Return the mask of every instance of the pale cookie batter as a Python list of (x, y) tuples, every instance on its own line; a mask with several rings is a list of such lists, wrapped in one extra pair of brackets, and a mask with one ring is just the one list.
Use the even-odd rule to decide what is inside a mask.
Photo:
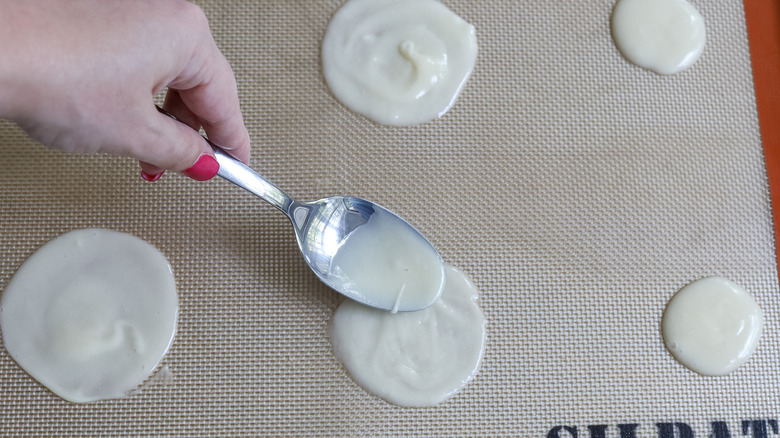
[(476, 61), (477, 45), (474, 27), (434, 0), (348, 0), (333, 16), (325, 35), (322, 46), (322, 67), (326, 82), (337, 99), (351, 109), (381, 124), (394, 125), (414, 125), (439, 117), (449, 110), (470, 75)]
[(635, 64), (661, 74), (672, 74), (687, 69), (698, 59), (704, 49), (706, 34), (704, 19), (694, 7), (686, 0), (618, 0), (612, 15), (612, 33), (615, 44), (626, 59)]
[(662, 320), (662, 332), (667, 347), (674, 357), (684, 365), (694, 371), (706, 375), (724, 375), (734, 370), (747, 361), (757, 346), (763, 328), (763, 318), (762, 311), (752, 297), (740, 287), (725, 279), (717, 277), (708, 277), (694, 282), (684, 287), (669, 301)]
[(24, 262), (5, 289), (0, 300), (0, 324), (6, 349), (11, 356), (25, 371), (60, 397), (73, 402), (83, 402), (122, 397), (142, 383), (154, 370), (171, 344), (176, 329), (178, 301), (174, 279), (167, 260), (157, 249), (132, 235), (101, 229), (84, 229), (67, 233), (45, 244)]
[(432, 406), (451, 396), (473, 378), (477, 371), (483, 354), (485, 338), (485, 319), (477, 303), (478, 291), (460, 271), (448, 266), (446, 270), (446, 285), (441, 297), (430, 307), (419, 312), (392, 313), (368, 307), (351, 300), (345, 300), (336, 311), (330, 326), (330, 338), (336, 356), (344, 365), (353, 379), (366, 390), (396, 405), (412, 407)]
[(361, 302), (384, 309), (391, 309), (395, 311), (418, 310), (429, 306), (440, 294), (444, 285), (444, 265), (440, 257), (431, 244), (420, 235), (415, 233), (409, 233), (410, 229), (407, 224), (397, 217), (382, 210), (376, 210), (367, 223), (357, 228), (345, 239), (331, 262), (329, 275), (332, 282), (355, 297), (360, 297)]

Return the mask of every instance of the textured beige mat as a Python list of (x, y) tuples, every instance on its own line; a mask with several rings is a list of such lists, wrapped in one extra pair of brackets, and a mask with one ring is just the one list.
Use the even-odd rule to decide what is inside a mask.
[[(242, 103), (253, 142), (252, 166), (302, 201), (343, 193), (377, 201), (412, 221), (439, 248), (445, 260), (465, 271), (483, 291), (481, 303), (488, 320), (488, 341), (481, 372), (462, 392), (434, 409), (400, 409), (366, 393), (353, 383), (331, 353), (325, 327), (341, 298), (319, 283), (300, 260), (288, 220), (270, 206), (223, 181), (199, 183), (171, 174), (152, 184), (140, 179), (137, 164), (119, 158), (67, 156), (35, 144), (10, 123), (0, 123), (0, 288), (35, 248), (64, 231), (87, 227), (104, 227), (134, 234), (157, 246), (173, 264), (181, 301), (179, 332), (164, 362), (172, 376), (127, 399), (81, 405), (61, 401), (29, 377), (0, 348), (0, 436), (415, 436), (620, 437), (699, 437), (754, 436), (774, 436), (780, 409), (780, 305), (769, 199), (758, 125), (742, 3), (728, 0), (694, 1), (709, 27), (705, 53), (689, 72), (665, 78), (629, 65), (616, 51), (609, 36), (611, 1), (443, 1), (477, 28), (480, 51), (475, 72), (454, 108), (443, 119), (412, 128), (381, 127), (349, 112), (329, 95), (319, 71), (319, 45), (330, 16), (341, 1), (202, 1), (218, 43), (236, 71)], [(684, 284), (707, 275), (722, 275), (745, 287), (765, 310), (767, 326), (754, 358), (732, 375), (716, 378), (698, 376), (675, 362), (664, 347), (658, 329), (665, 302)]]

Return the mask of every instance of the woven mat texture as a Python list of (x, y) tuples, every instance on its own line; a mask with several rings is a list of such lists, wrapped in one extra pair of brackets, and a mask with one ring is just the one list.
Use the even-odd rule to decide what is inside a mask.
[[(710, 436), (713, 422), (725, 422), (733, 436), (742, 436), (742, 422), (776, 418), (780, 409), (780, 304), (768, 188), (757, 116), (742, 3), (729, 0), (693, 1), (707, 22), (708, 42), (702, 57), (690, 70), (665, 78), (625, 62), (613, 45), (609, 28), (612, 0), (443, 1), (476, 28), (480, 51), (474, 73), (452, 110), (439, 120), (409, 128), (383, 127), (350, 112), (330, 95), (320, 72), (319, 48), (329, 19), (342, 1), (203, 1), (199, 3), (208, 15), (216, 40), (236, 72), (242, 106), (253, 143), (252, 166), (301, 201), (344, 193), (373, 200), (401, 214), (428, 236), (447, 262), (464, 270), (481, 290), (481, 304), (488, 321), (487, 347), (480, 373), (460, 394), (434, 408), (410, 409), (392, 406), (359, 388), (333, 356), (325, 329), (341, 297), (318, 282), (300, 258), (289, 221), (270, 206), (222, 180), (199, 183), (170, 173), (155, 183), (144, 182), (132, 160), (105, 156), (71, 156), (39, 146), (11, 123), (0, 123), (0, 287), (4, 287), (20, 264), (40, 245), (69, 230), (96, 226), (131, 233), (158, 247), (171, 261), (180, 293), (179, 329), (165, 363), (172, 377), (126, 399), (79, 405), (60, 400), (23, 372), (0, 346), (0, 436), (461, 436), (568, 437), (599, 434), (587, 425), (606, 425), (606, 437), (619, 437), (618, 424), (634, 424), (635, 437), (662, 437), (666, 423), (685, 423), (699, 437)], [(726, 377), (701, 377), (678, 364), (663, 347), (659, 326), (665, 303), (683, 284), (710, 275), (724, 276), (748, 289), (766, 313), (766, 328), (755, 355), (741, 368)]]

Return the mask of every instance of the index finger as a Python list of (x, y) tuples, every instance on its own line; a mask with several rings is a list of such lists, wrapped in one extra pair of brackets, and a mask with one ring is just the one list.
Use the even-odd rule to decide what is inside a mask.
[[(179, 75), (170, 82), (169, 87), (178, 91), (180, 101), (186, 108), (181, 108), (197, 118), (210, 140), (241, 161), (248, 163), (250, 156), (250, 138), (242, 116), (238, 95), (236, 81), (233, 71), (223, 54), (219, 50), (212, 38), (203, 50), (196, 51), (198, 59), (192, 59)], [(177, 113), (174, 108), (170, 108), (171, 112)]]

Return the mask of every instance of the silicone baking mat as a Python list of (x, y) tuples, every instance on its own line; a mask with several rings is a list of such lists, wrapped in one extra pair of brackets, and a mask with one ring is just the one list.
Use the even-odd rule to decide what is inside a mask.
[[(702, 57), (690, 70), (666, 78), (633, 66), (618, 55), (608, 29), (613, 1), (443, 1), (476, 28), (480, 51), (474, 73), (452, 110), (439, 120), (409, 128), (382, 127), (350, 112), (330, 96), (320, 73), (319, 46), (329, 19), (342, 1), (202, 1), (216, 39), (236, 72), (242, 105), (253, 142), (252, 166), (301, 201), (343, 193), (373, 200), (401, 214), (431, 239), (446, 261), (464, 270), (482, 291), (480, 302), (488, 321), (487, 345), (480, 373), (463, 391), (435, 408), (398, 408), (368, 394), (352, 382), (331, 352), (325, 328), (342, 298), (318, 282), (300, 259), (289, 222), (273, 208), (221, 179), (200, 183), (170, 173), (154, 184), (141, 180), (136, 162), (105, 156), (70, 156), (38, 146), (10, 123), (0, 123), (0, 288), (34, 249), (65, 231), (100, 226), (134, 234), (158, 247), (173, 265), (181, 302), (178, 334), (164, 362), (167, 372), (141, 392), (125, 399), (81, 405), (61, 401), (28, 376), (0, 349), (0, 435), (5, 436), (359, 436), (680, 437), (776, 436), (780, 401), (780, 307), (770, 197), (759, 126), (743, 4), (730, 0), (693, 1), (707, 22), (708, 42)], [(702, 377), (679, 365), (665, 349), (658, 328), (666, 301), (683, 285), (710, 274), (724, 276), (746, 288), (765, 311), (766, 326), (756, 354), (741, 368), (725, 377)]]

